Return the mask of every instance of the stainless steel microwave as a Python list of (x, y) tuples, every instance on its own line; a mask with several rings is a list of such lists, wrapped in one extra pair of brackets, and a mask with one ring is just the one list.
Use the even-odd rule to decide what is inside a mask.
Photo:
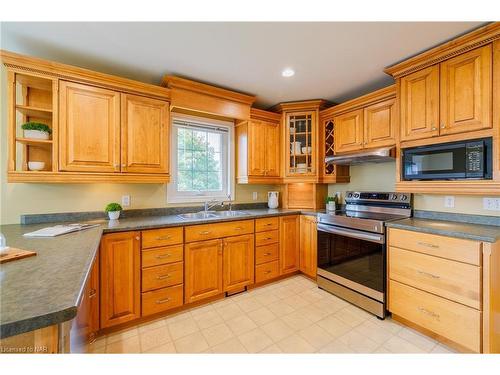
[(472, 140), (462, 141), (402, 149), (402, 166), (401, 171), (403, 180), (444, 180), (467, 179), (492, 179), (492, 137)]

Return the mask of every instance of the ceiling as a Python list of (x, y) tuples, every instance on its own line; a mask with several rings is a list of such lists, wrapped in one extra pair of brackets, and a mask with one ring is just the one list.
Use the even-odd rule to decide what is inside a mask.
[[(484, 24), (480, 22), (265, 22), (239, 23), (157, 22), (95, 22), (81, 23), (22, 22), (8, 23), (3, 22), (0, 29), (2, 49), (30, 55), (130, 78), (159, 85), (164, 74), (178, 75), (257, 96), (256, 106), (263, 108), (285, 101), (322, 98), (338, 103), (390, 84), (393, 80), (382, 72), (384, 68)], [(282, 78), (281, 71), (287, 67), (293, 68), (297, 74), (290, 78)]]

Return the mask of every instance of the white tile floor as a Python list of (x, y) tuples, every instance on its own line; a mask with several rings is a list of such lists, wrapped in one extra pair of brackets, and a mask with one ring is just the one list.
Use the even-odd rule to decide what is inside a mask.
[(348, 303), (320, 289), (310, 280), (301, 275), (278, 282), (209, 304), (100, 338), (88, 348), (91, 353), (315, 353), (452, 353), (451, 349), (417, 332), (396, 323), (389, 318), (383, 321)]

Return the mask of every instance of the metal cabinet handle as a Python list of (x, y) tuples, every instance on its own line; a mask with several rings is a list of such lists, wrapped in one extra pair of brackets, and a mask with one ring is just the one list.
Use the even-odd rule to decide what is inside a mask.
[(211, 233), (211, 231), (203, 231), (198, 233), (201, 235), (207, 235)]
[(269, 253), (265, 253), (262, 255), (266, 256), (270, 256), (272, 254), (268, 252)]
[(242, 230), (245, 228), (241, 227), (235, 227), (235, 230)]
[(170, 253), (166, 253), (168, 254), (158, 255), (155, 257), (158, 259), (162, 259), (170, 257), (171, 255)]
[(267, 270), (269, 271), (265, 271), (264, 274), (268, 274), (272, 272), (271, 270)]
[(137, 236), (134, 238), (138, 241), (141, 239), (139, 238), (141, 237)]
[(162, 236), (156, 237), (156, 240), (168, 240), (172, 238), (172, 236), (170, 235), (164, 235), (166, 236)]
[(91, 298), (95, 297), (97, 293), (96, 289), (94, 289), (92, 288), (89, 292), (89, 298)]
[(272, 237), (267, 237), (265, 238), (263, 239), (265, 240), (272, 240)]
[(417, 270), (417, 273), (422, 274), (420, 275), (428, 276), (435, 279), (440, 279), (440, 276), (436, 275), (426, 272), (419, 270)]
[(440, 128), (441, 126), (441, 129), (445, 129), (445, 124), (441, 124)]
[(171, 301), (171, 299), (167, 297), (167, 298), (159, 300), (156, 301), (157, 304), (161, 304)]
[(271, 226), (274, 224), (272, 223), (269, 223), (265, 224), (265, 226)]
[(439, 321), (440, 319), (440, 315), (422, 307), (418, 307), (418, 309), (420, 312), (425, 314), (433, 318), (434, 318)]
[(417, 242), (417, 244), (422, 246), (434, 248), (439, 248), (439, 245), (437, 245), (425, 242)]
[(171, 277), (171, 275), (169, 274), (165, 274), (167, 275), (161, 275), (157, 276), (158, 281), (159, 280), (163, 280)]

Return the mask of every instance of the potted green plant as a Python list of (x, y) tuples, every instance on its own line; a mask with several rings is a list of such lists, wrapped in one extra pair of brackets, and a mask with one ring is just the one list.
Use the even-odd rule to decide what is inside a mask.
[(33, 139), (39, 139), (48, 140), (50, 137), (51, 132), (52, 134), (52, 129), (47, 125), (42, 123), (34, 122), (27, 122), (22, 124), (21, 128), (23, 129), (24, 138)]
[(332, 197), (330, 196), (326, 198), (326, 210), (329, 211), (335, 211), (337, 207), (338, 199), (338, 197), (336, 196)]
[(109, 203), (105, 208), (105, 212), (107, 213), (110, 220), (114, 220), (118, 219), (122, 210), (122, 206), (120, 204), (116, 203)]

